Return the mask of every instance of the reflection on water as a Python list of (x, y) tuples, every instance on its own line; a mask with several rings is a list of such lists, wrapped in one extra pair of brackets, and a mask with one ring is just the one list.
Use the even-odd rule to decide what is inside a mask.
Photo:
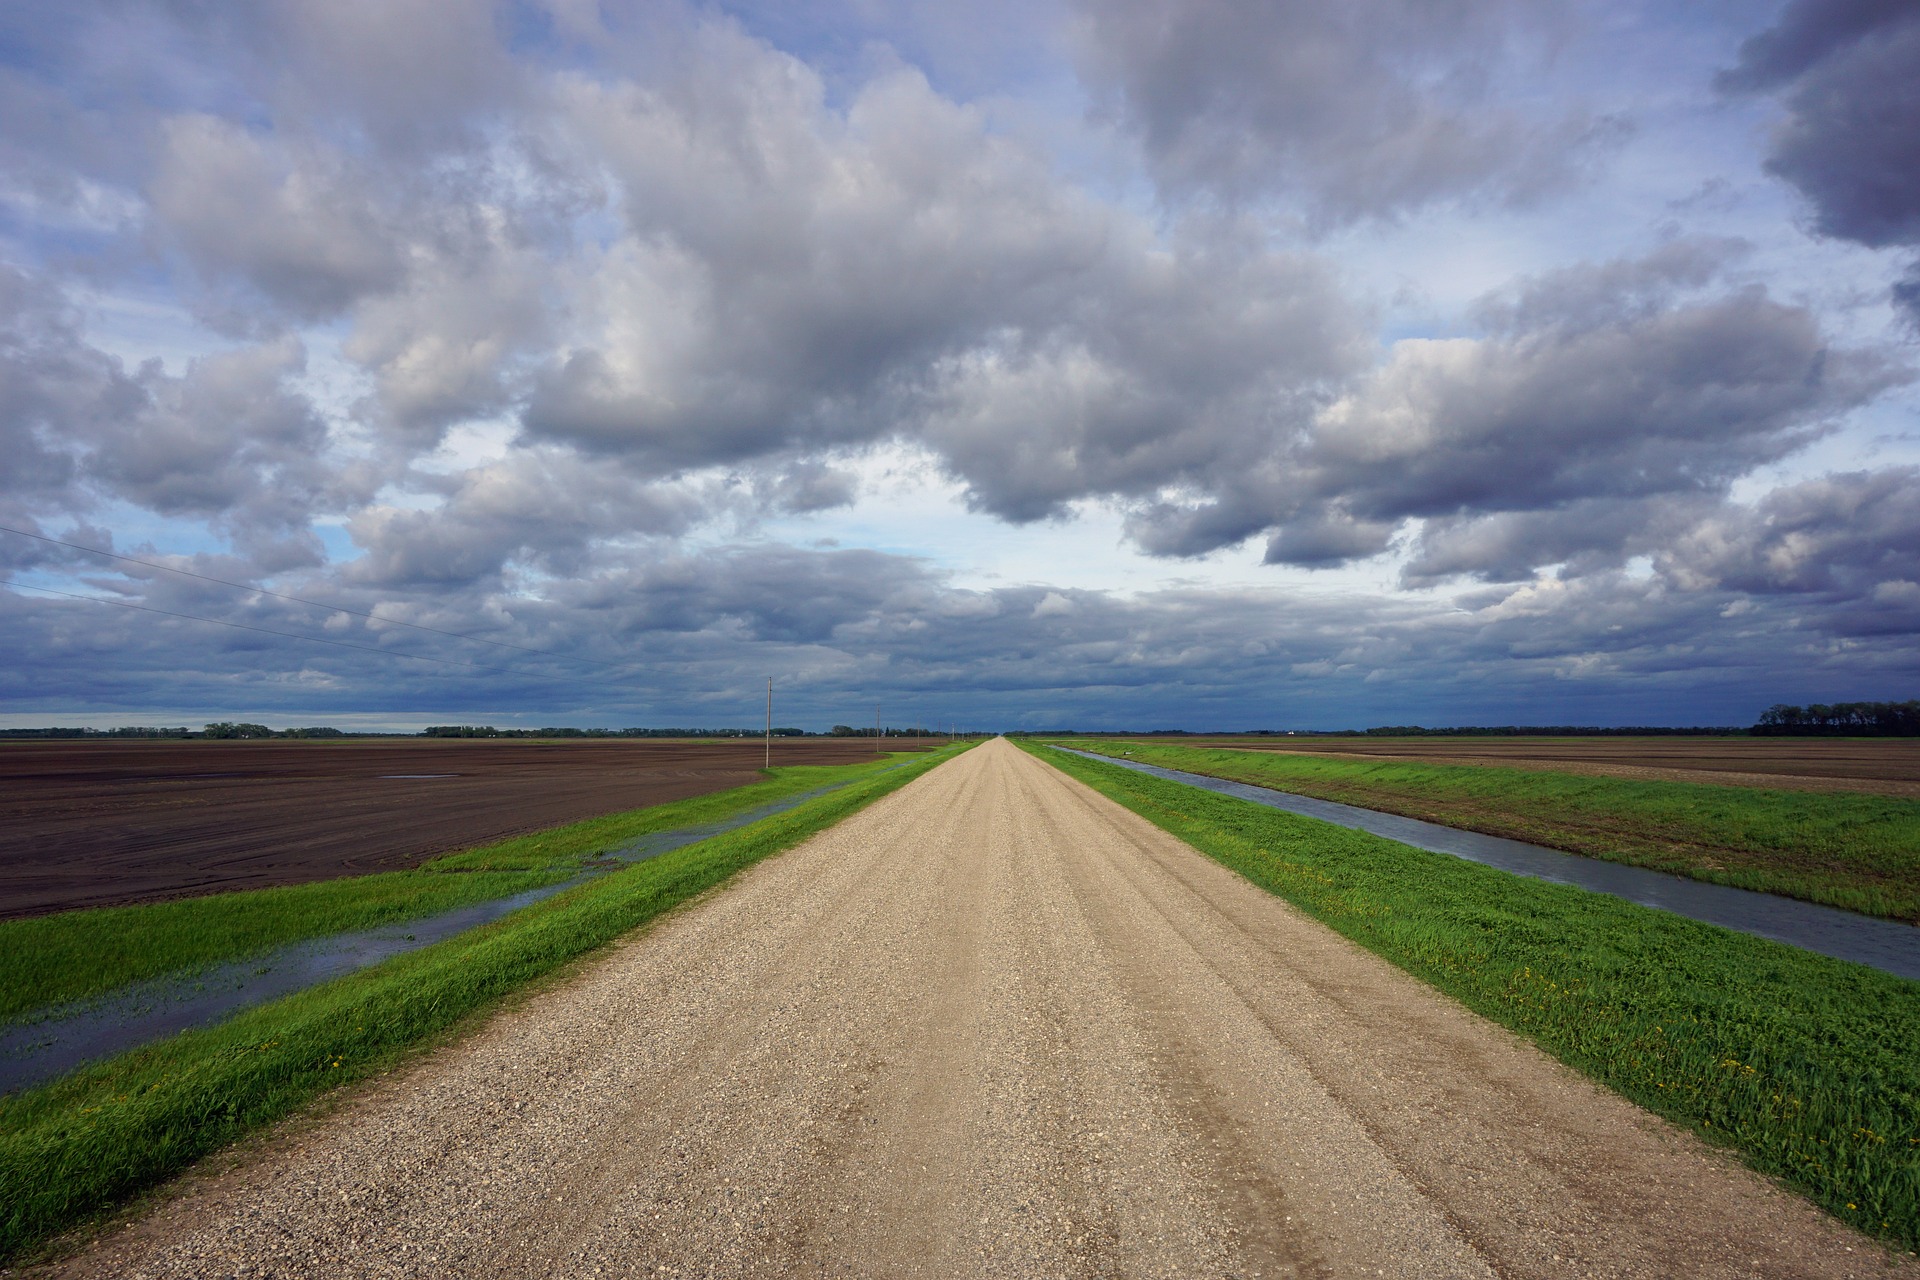
[(0, 1094), (40, 1083), (78, 1066), (189, 1029), (211, 1025), (235, 1013), (452, 937), (570, 888), (619, 865), (640, 862), (770, 817), (852, 782), (854, 778), (817, 787), (713, 822), (651, 833), (604, 854), (601, 864), (570, 880), (431, 916), (367, 930), (307, 940), (207, 970), (135, 984), (105, 997), (40, 1012), (31, 1022), (0, 1027)]
[(843, 782), (829, 784), (774, 801), (751, 810), (714, 822), (651, 833), (601, 856), (625, 863), (643, 861), (682, 847), (731, 831), (793, 808), (847, 784)]
[(1920, 929), (1900, 922), (1865, 916), (1831, 907), (1567, 853), (1522, 842), (1256, 786), (1062, 747), (1055, 749), (1380, 836), (1429, 851), (1452, 855), (1518, 874), (1586, 888), (1701, 921), (1877, 968), (1908, 979), (1920, 979)]
[(33, 1022), (0, 1029), (0, 1093), (51, 1079), (81, 1064), (191, 1028), (209, 1025), (241, 1010), (289, 994), (444, 939), (552, 895), (588, 877), (573, 880), (415, 920), (300, 942), (184, 977), (165, 978), (136, 984), (106, 997), (59, 1009)]

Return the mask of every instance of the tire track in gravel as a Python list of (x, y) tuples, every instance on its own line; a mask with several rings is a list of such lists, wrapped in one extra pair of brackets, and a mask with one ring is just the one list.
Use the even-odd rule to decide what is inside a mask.
[(474, 1034), (244, 1154), (230, 1170), (191, 1176), (145, 1216), (46, 1271), (74, 1277), (369, 1276), (1851, 1276), (1915, 1274), (1917, 1268), (1461, 1008), (1009, 743), (984, 745), (614, 947), (563, 985), (498, 1016)]

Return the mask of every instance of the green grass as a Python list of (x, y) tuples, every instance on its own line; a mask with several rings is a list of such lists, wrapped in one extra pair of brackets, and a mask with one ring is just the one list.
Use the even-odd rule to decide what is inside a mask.
[(1343, 760), (1300, 754), (1108, 741), (1070, 744), (1112, 755), (1125, 750), (1136, 760), (1360, 806), (1703, 880), (1808, 900), (1877, 916), (1920, 922), (1920, 801), (1843, 792), (1822, 793), (1613, 778), (1491, 766)]
[(1535, 880), (1025, 743), (1031, 751), (1343, 934), (1648, 1109), (1737, 1151), (1756, 1168), (1784, 1180), (1854, 1226), (1912, 1250), (1920, 1240), (1920, 983), (1567, 886)]
[(507, 995), (730, 878), (741, 869), (832, 825), (961, 751), (963, 746), (915, 757), (898, 769), (868, 772), (862, 780), (751, 825), (608, 874), (484, 927), (237, 1016), (214, 1028), (189, 1032), (81, 1070), (48, 1085), (0, 1100), (0, 1259), (18, 1259), (64, 1229), (111, 1208), (260, 1125), (278, 1120), (330, 1089), (389, 1067), (417, 1048), (443, 1038)]
[(649, 833), (716, 821), (810, 789), (854, 779), (899, 762), (897, 754), (868, 765), (776, 767), (761, 781), (717, 793), (588, 820), (437, 858), (417, 869), (124, 907), (78, 910), (0, 923), (0, 1023), (28, 1019), (48, 1007), (106, 994), (135, 981), (194, 971), (301, 940), (414, 919), (568, 879), (597, 855)]

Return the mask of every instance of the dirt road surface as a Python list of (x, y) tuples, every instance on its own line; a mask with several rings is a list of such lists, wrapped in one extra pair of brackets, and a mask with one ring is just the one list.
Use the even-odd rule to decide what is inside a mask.
[(223, 1171), (197, 1175), (153, 1212), (57, 1267), (66, 1276), (1048, 1276), (1759, 1277), (1913, 1275), (1915, 1269), (1711, 1149), (1606, 1093), (1006, 742), (990, 742), (612, 950), (575, 977), (312, 1123), (265, 1142)]

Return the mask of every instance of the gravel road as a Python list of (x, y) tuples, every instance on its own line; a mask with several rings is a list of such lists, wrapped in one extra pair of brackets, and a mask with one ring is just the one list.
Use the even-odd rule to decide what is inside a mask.
[(1796, 1198), (1548, 1059), (1008, 743), (992, 741), (607, 952), (574, 979), (496, 1018), (474, 1035), (182, 1185), (152, 1210), (52, 1269), (66, 1276), (1363, 1276), (1770, 1277), (1920, 1274)]

